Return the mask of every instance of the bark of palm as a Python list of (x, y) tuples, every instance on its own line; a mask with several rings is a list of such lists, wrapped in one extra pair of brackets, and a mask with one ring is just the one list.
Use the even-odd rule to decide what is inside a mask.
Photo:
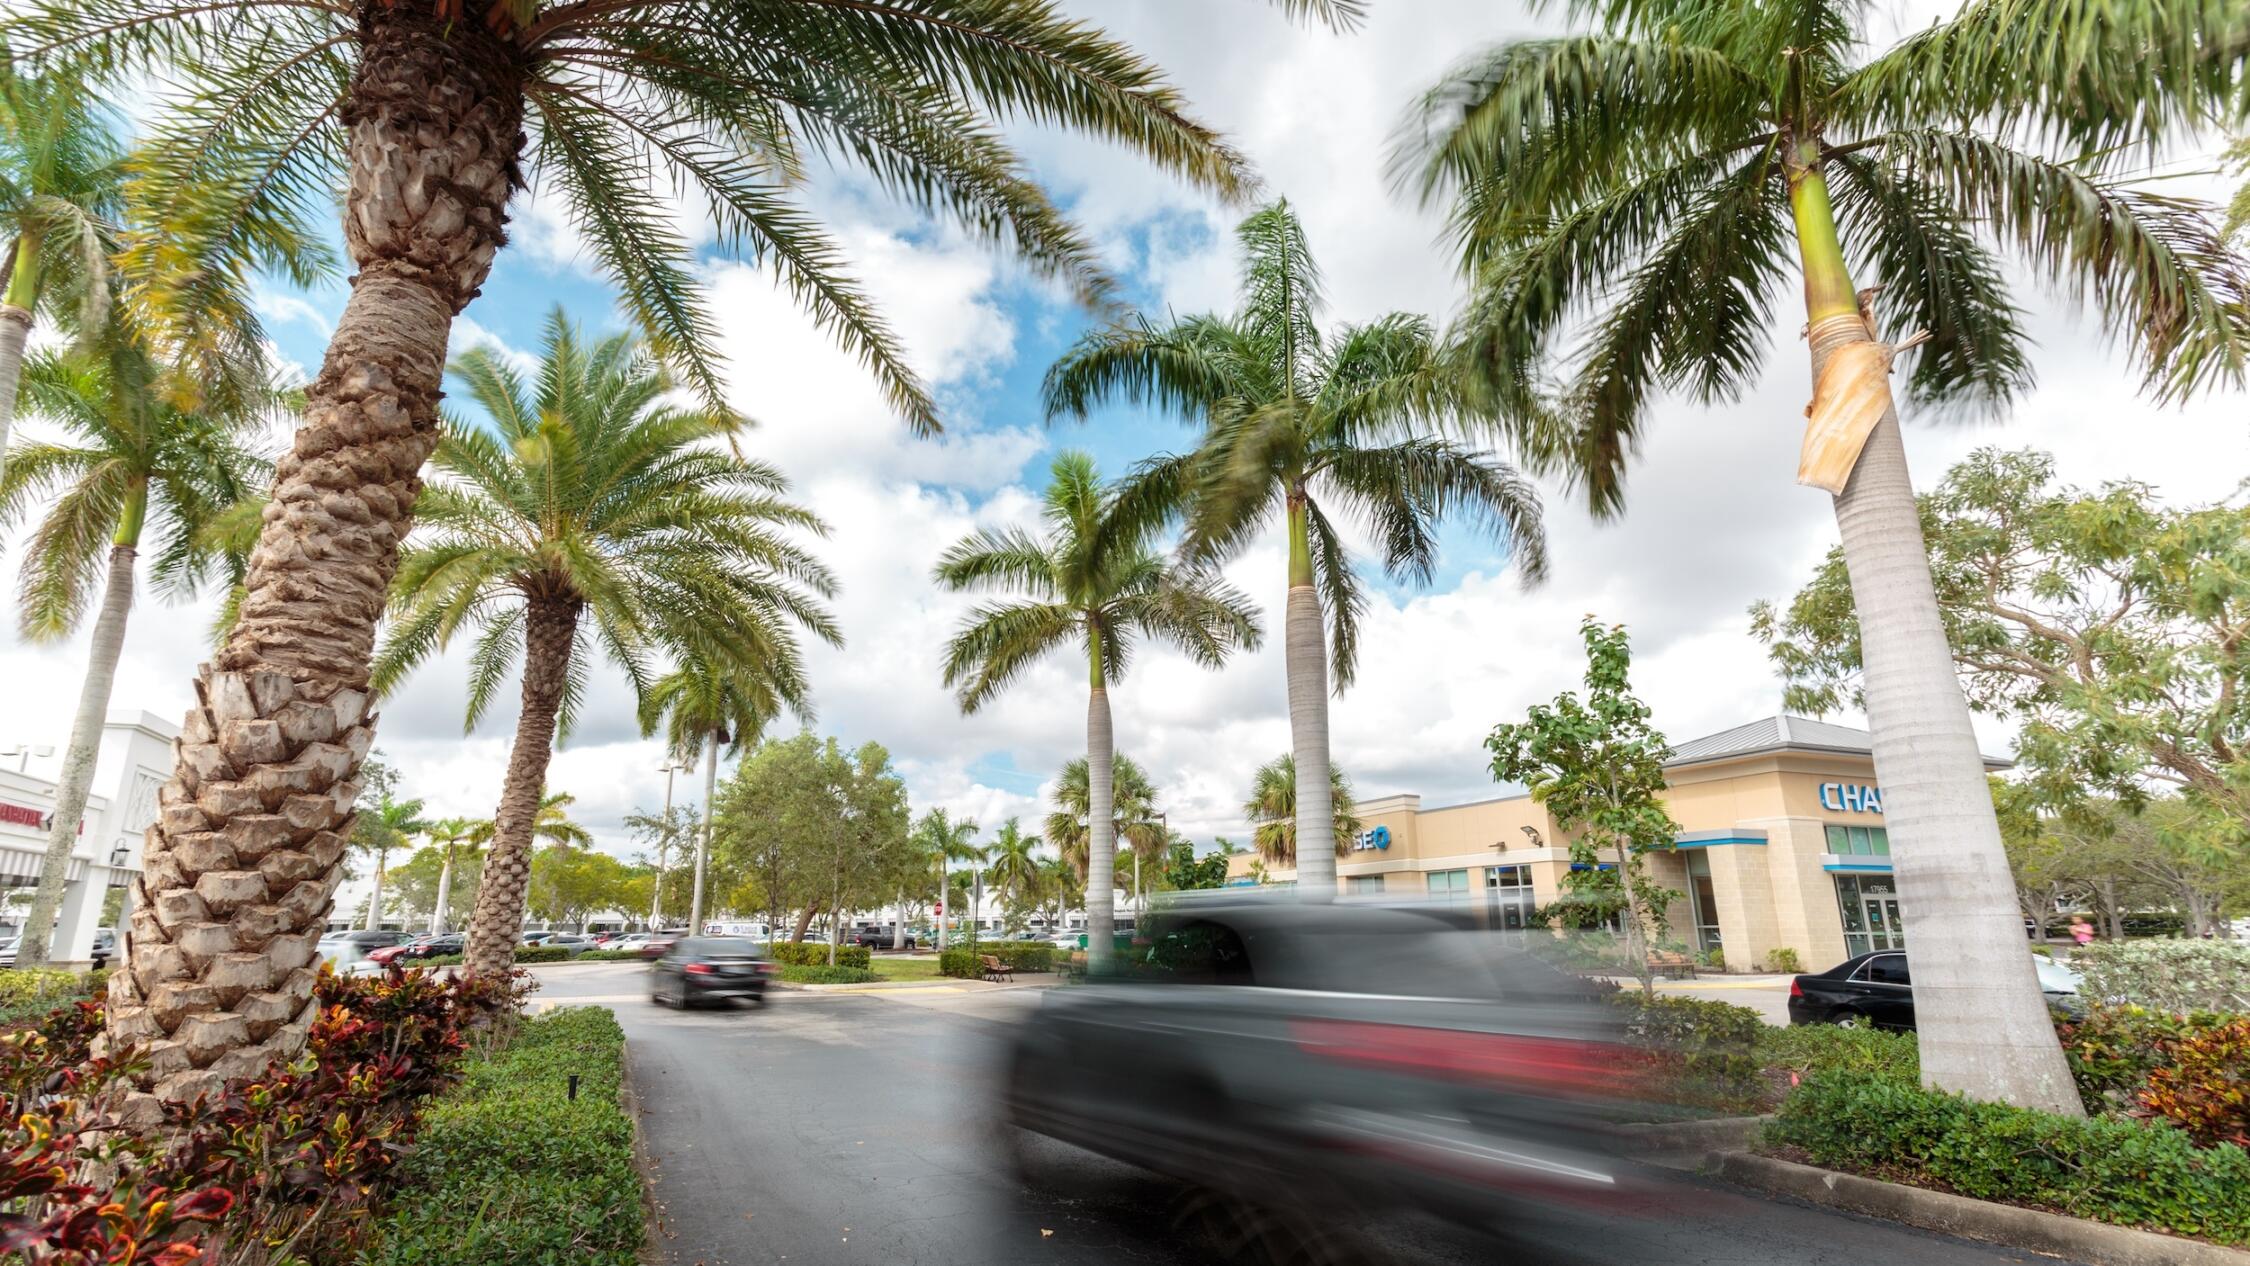
[(1114, 739), (1109, 702), (1097, 659), (1089, 701), (1087, 721), (1088, 796), (1087, 939), (1090, 970), (1107, 971), (1114, 956)]
[(9, 302), (0, 304), (0, 470), (4, 470), (5, 457), (19, 388), (22, 363), (34, 314), (29, 308)]
[[(1976, 738), (1936, 599), (1895, 407), (1887, 406), (1834, 505), (1861, 630), (1865, 699), (1901, 903), (1914, 917), (1906, 951), (1914, 981), (1920, 1063), (1925, 1084), (1979, 1098), (2081, 1116), (2083, 1106), (2053, 1028), (2023, 935), (2014, 888)], [(1804, 266), (1813, 382), (1840, 350), (1873, 338), (1855, 300), (1818, 168), (1803, 166), (1791, 171), (1792, 198)]]
[(80, 838), (80, 828), (94, 775), (101, 733), (108, 708), (134, 594), (135, 547), (121, 544), (112, 548), (101, 608), (93, 629), (88, 664), (56, 792), (56, 799), (36, 893), (25, 922), (15, 964), (20, 968), (40, 967), (49, 960), (53, 924), (63, 896), (70, 858)]
[(448, 917), (454, 862), (454, 849), (449, 844), (446, 849), (436, 892), (435, 906), (428, 926), (428, 931), (432, 936), (445, 933)]
[(343, 112), (349, 161), (342, 237), (358, 271), (290, 451), (279, 464), (236, 623), (216, 660), (199, 671), (172, 778), (162, 791), (126, 933), (125, 969), (111, 976), (105, 1047), (137, 1043), (150, 1057), (124, 1110), (138, 1123), (161, 1115), (155, 1096), (186, 1100), (301, 1051), (312, 1018), (315, 946), (327, 920), (351, 828), (359, 768), (375, 736), (366, 690), (373, 641), (425, 461), (437, 442), (437, 404), (451, 321), (482, 284), (503, 238), (507, 198), (520, 181), (523, 101), (519, 55), (475, 22), (445, 23), (421, 6), (365, 6), (360, 58)]
[(712, 830), (712, 808), (715, 792), (715, 775), (718, 741), (716, 734), (706, 737), (705, 772), (700, 828), (695, 852), (691, 902), (691, 916), (687, 926), (692, 934), (700, 935), (703, 924), (706, 865)]
[(1308, 544), (1303, 539), (1303, 511), (1293, 512), (1292, 575), (1285, 608), (1285, 657), (1295, 779), (1295, 850), (1298, 891), (1302, 900), (1332, 901), (1336, 891), (1335, 831), (1330, 775), (1326, 649), (1320, 600), (1312, 583)]
[(523, 925), (533, 850), (533, 830), (544, 792), (560, 707), (566, 688), (580, 605), (574, 598), (539, 597), (530, 601), (525, 624), (526, 654), (518, 725), (494, 823), (493, 843), (483, 871), (464, 952), (465, 970), (478, 975), (502, 974), (512, 969), (516, 942)]

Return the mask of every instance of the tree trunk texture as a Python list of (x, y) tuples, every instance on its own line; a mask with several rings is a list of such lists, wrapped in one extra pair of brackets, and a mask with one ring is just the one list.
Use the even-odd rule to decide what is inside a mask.
[[(15, 966), (28, 970), (48, 963), (53, 927), (65, 890), (69, 861), (80, 839), (80, 829), (96, 768), (98, 750), (134, 595), (137, 550), (129, 544), (113, 546), (102, 601), (92, 633), (89, 658), (56, 793), (56, 801), (36, 892), (21, 934)], [(0, 370), (0, 389), (13, 399), (8, 370)], [(4, 443), (5, 422), (0, 420), (0, 443)], [(0, 334), (10, 324), (0, 320)]]
[(31, 309), (12, 303), (0, 303), (0, 471), (4, 471), (4, 464), (20, 382), (21, 367), (34, 317)]
[(1301, 899), (1318, 902), (1334, 900), (1337, 880), (1328, 726), (1329, 695), (1323, 620), (1318, 594), (1309, 582), (1291, 585), (1286, 598), (1285, 645), (1288, 699), (1295, 773), (1295, 834), (1297, 885)]
[[(2014, 889), (1974, 729), (1940, 617), (1895, 408), (1877, 424), (1835, 506), (1862, 634), (1866, 704), (1902, 906), (1912, 924), (1906, 948), (1913, 978), (1923, 1081), (1935, 1088), (2072, 1115), (2084, 1111), (2049, 1017), (2017, 914)], [(1809, 332), (1814, 378), (1840, 348), (1870, 340), (1865, 323), (1856, 315), (1818, 318)]]
[(704, 892), (708, 850), (711, 838), (718, 738), (714, 735), (706, 735), (705, 772), (700, 828), (695, 852), (691, 902), (691, 915), (688, 925), (691, 935), (702, 935), (705, 900)]
[(493, 842), (482, 874), (464, 953), (464, 969), (479, 976), (511, 971), (517, 939), (522, 930), (533, 854), (533, 830), (542, 799), (580, 611), (577, 599), (531, 598), (525, 627), (526, 647), (518, 724), (496, 816)]
[(1645, 999), (1654, 999), (1654, 976), (1648, 960), (1648, 949), (1641, 919), (1642, 907), (1637, 886), (1630, 868), (1631, 859), (1627, 844), (1620, 839), (1614, 849), (1621, 888), (1625, 898), (1625, 908), (1622, 922), (1631, 969), (1641, 988)]
[(446, 849), (437, 888), (435, 905), (427, 931), (432, 935), (440, 935), (448, 930), (449, 910), (454, 864), (454, 848), (449, 845)]
[(809, 905), (799, 914), (791, 940), (796, 943), (801, 943), (810, 927), (811, 923), (818, 911), (818, 904)]
[(387, 856), (387, 847), (379, 847), (377, 851), (376, 865), (364, 928), (370, 931), (380, 929), (380, 909)]
[(146, 1047), (150, 1060), (125, 1108), (128, 1123), (153, 1122), (162, 1112), (155, 1096), (187, 1100), (300, 1051), (313, 1016), (314, 950), (329, 915), (352, 822), (358, 770), (374, 739), (366, 688), (374, 636), (419, 485), (418, 472), (437, 442), (437, 406), (451, 320), (476, 294), (504, 237), (507, 197), (521, 182), (523, 92), (519, 55), (475, 22), (444, 23), (419, 5), (365, 7), (359, 60), (344, 111), (348, 167), (343, 239), (358, 272), (289, 453), (279, 463), (237, 621), (215, 662), (199, 670), (172, 780), (162, 790), (126, 932), (125, 969), (111, 976), (107, 1040)]
[(1108, 971), (1114, 958), (1115, 884), (1114, 739), (1109, 701), (1105, 687), (1097, 681), (1090, 690), (1087, 718), (1087, 750), (1089, 787), (1087, 908), (1088, 966), (1094, 972)]
[(894, 907), (895, 917), (892, 948), (895, 952), (903, 950), (904, 946), (906, 914), (906, 893), (902, 886), (897, 892), (896, 903)]

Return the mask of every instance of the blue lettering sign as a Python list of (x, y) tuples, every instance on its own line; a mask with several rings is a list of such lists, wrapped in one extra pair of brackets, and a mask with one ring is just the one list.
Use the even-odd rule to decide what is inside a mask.
[(1359, 851), (1376, 850), (1387, 850), (1391, 843), (1391, 834), (1387, 826), (1380, 825), (1362, 833), (1358, 838), (1356, 846)]
[(1838, 812), (1857, 812), (1881, 814), (1883, 810), (1880, 788), (1876, 785), (1829, 783), (1819, 784), (1818, 791), (1819, 803), (1823, 808)]

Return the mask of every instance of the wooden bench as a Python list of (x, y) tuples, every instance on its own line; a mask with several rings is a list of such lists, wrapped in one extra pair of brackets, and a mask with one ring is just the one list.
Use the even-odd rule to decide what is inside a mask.
[(1068, 953), (1060, 972), (1062, 978), (1067, 981), (1083, 980), (1087, 972), (1087, 953), (1081, 950)]
[(980, 956), (983, 979), (997, 983), (1004, 980), (1012, 982), (1014, 969), (997, 957), (988, 954)]
[(1653, 974), (1671, 979), (1696, 978), (1696, 968), (1693, 959), (1682, 953), (1662, 951), (1650, 952), (1646, 960), (1648, 968)]

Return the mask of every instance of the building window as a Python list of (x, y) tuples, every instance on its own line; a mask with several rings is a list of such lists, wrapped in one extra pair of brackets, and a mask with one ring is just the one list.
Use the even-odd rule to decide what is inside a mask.
[(1828, 852), (1840, 856), (1888, 856), (1890, 852), (1886, 828), (1831, 825), (1825, 828)]
[(1428, 890), (1433, 898), (1454, 902), (1465, 902), (1468, 898), (1468, 872), (1465, 868), (1447, 871), (1430, 872), (1427, 876)]
[(1835, 881), (1848, 956), (1855, 956), (1878, 950), (1904, 948), (1903, 920), (1894, 879), (1889, 876), (1865, 875), (1835, 875)]
[(1492, 926), (1506, 930), (1523, 930), (1533, 925), (1535, 904), (1529, 865), (1485, 867), (1484, 877)]
[(1381, 875), (1347, 877), (1345, 881), (1345, 894), (1353, 896), (1379, 895), (1384, 891), (1385, 882)]
[(1698, 951), (1721, 949), (1721, 934), (1709, 859), (1705, 849), (1688, 850), (1686, 863)]

